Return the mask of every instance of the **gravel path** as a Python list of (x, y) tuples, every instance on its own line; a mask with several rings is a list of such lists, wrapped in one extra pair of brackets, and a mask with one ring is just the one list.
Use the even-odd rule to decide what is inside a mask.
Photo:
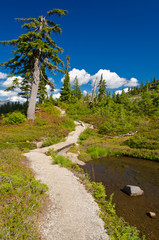
[(98, 217), (99, 210), (98, 206), (91, 195), (86, 191), (84, 187), (73, 174), (73, 173), (68, 170), (57, 165), (52, 165), (52, 161), (49, 156), (45, 155), (49, 148), (53, 148), (56, 150), (67, 147), (70, 144), (76, 143), (80, 134), (85, 128), (86, 126), (80, 123), (76, 126), (76, 130), (70, 134), (65, 142), (54, 145), (50, 147), (33, 150), (25, 154), (29, 162), (32, 169), (34, 170), (36, 179), (40, 180), (44, 183), (48, 185), (49, 189), (49, 195), (50, 203), (47, 208), (46, 212), (43, 217), (41, 222), (39, 224), (39, 230), (42, 236), (42, 239), (53, 240), (108, 240), (109, 238), (104, 229), (104, 224), (102, 220)]

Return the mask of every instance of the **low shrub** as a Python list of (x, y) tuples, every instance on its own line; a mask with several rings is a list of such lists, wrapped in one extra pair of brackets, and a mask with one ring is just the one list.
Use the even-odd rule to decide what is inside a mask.
[(97, 146), (91, 146), (93, 147), (88, 147), (87, 151), (93, 159), (94, 158), (95, 158), (107, 156), (109, 152), (106, 148), (101, 147)]
[(111, 120), (109, 121), (107, 121), (100, 125), (99, 128), (99, 133), (102, 134), (110, 134), (114, 133), (112, 134), (126, 133), (130, 131), (131, 130), (132, 132), (132, 124), (130, 122), (124, 121), (117, 121), (109, 119)]
[(42, 146), (43, 147), (50, 146), (59, 142), (64, 141), (64, 139), (60, 137), (56, 136), (54, 136), (52, 137), (46, 138), (43, 143)]
[(94, 198), (98, 200), (99, 201), (104, 201), (106, 197), (106, 195), (105, 188), (101, 182), (92, 182), (93, 192), (93, 194)]
[(3, 120), (3, 124), (7, 125), (11, 124), (12, 125), (19, 123), (24, 123), (22, 122), (26, 121), (26, 119), (25, 115), (20, 112), (14, 112), (10, 114), (7, 114), (7, 117), (4, 117)]
[(137, 135), (135, 136), (130, 138), (122, 143), (122, 145), (127, 145), (131, 148), (144, 149), (156, 150), (159, 149), (159, 142), (151, 140), (151, 141), (145, 137), (141, 135)]
[(54, 116), (55, 117), (56, 117), (60, 116), (61, 112), (61, 111), (54, 106), (54, 105), (49, 103), (48, 105), (48, 103), (44, 105), (44, 110), (48, 113)]
[(82, 117), (80, 116), (86, 116), (91, 114), (93, 110), (94, 109), (91, 109), (86, 106), (85, 105), (78, 102), (77, 103), (71, 104), (69, 104), (69, 105), (66, 112), (68, 112), (66, 113), (74, 118), (72, 119), (78, 119)]
[(82, 150), (80, 150), (80, 153), (78, 157), (81, 161), (87, 162), (91, 160), (91, 156), (86, 152)]
[(61, 155), (53, 155), (53, 160), (54, 158), (53, 164), (59, 164), (63, 167), (65, 167), (69, 169), (72, 169), (76, 171), (82, 171), (82, 170), (78, 165), (74, 163), (70, 160), (68, 160), (70, 159)]

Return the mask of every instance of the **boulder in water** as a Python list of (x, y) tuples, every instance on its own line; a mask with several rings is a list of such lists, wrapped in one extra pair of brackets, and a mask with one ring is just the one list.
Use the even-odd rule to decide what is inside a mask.
[(156, 218), (156, 213), (152, 212), (150, 212), (146, 214), (148, 215), (148, 216), (152, 218)]
[(121, 190), (130, 196), (140, 196), (144, 194), (144, 192), (140, 187), (131, 185), (127, 185)]

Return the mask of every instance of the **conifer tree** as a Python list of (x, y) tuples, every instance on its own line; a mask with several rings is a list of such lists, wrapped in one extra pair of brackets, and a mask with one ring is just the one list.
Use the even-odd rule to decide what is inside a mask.
[(80, 86), (79, 85), (77, 76), (76, 76), (73, 82), (73, 88), (72, 86), (73, 90), (74, 91), (72, 91), (74, 96), (76, 97), (74, 98), (80, 99), (82, 95), (81, 92)]
[(65, 75), (64, 81), (63, 83), (63, 87), (61, 89), (61, 93), (60, 100), (66, 102), (70, 101), (71, 94), (71, 90), (70, 79), (68, 71), (67, 71)]
[(21, 91), (21, 92), (18, 93), (18, 96), (22, 96), (20, 97), (26, 98), (28, 104), (31, 92), (32, 80), (31, 78), (26, 79), (25, 77), (23, 80), (18, 86)]
[(42, 73), (42, 64), (46, 70), (46, 67), (51, 73), (55, 74), (55, 71), (64, 73), (60, 67), (64, 65), (62, 60), (60, 59), (58, 55), (63, 52), (63, 49), (57, 46), (57, 44), (52, 40), (50, 36), (52, 32), (56, 34), (62, 31), (59, 25), (54, 22), (49, 20), (49, 16), (53, 16), (56, 14), (60, 17), (66, 14), (67, 12), (66, 10), (58, 9), (54, 9), (49, 11), (48, 11), (46, 17), (40, 16), (36, 19), (36, 18), (17, 19), (24, 22), (25, 22), (22, 27), (27, 29), (28, 33), (20, 35), (18, 39), (9, 41), (1, 41), (0, 43), (5, 44), (11, 45), (15, 47), (15, 51), (12, 51), (14, 57), (7, 62), (0, 65), (10, 68), (12, 74), (22, 76), (25, 80), (32, 79), (31, 93), (30, 98), (27, 114), (27, 118), (34, 120), (35, 118), (35, 107), (38, 90), (39, 87), (40, 77)]
[(106, 95), (106, 82), (103, 78), (103, 74), (101, 74), (101, 78), (98, 86), (99, 90), (98, 88), (98, 101), (101, 102), (102, 100)]
[(157, 81), (155, 76), (153, 82), (156, 83)]
[(66, 102), (66, 101), (70, 101), (71, 97), (71, 90), (70, 79), (69, 75), (68, 70), (70, 67), (70, 58), (68, 54), (66, 57), (67, 62), (65, 71), (65, 75), (64, 79), (63, 86), (61, 89), (61, 90), (60, 94), (61, 92), (60, 100)]

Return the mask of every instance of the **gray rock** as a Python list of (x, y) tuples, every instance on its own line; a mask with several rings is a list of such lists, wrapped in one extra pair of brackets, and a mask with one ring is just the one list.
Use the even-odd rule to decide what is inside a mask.
[(144, 192), (140, 187), (131, 185), (127, 185), (121, 190), (130, 196), (140, 196), (144, 194)]

